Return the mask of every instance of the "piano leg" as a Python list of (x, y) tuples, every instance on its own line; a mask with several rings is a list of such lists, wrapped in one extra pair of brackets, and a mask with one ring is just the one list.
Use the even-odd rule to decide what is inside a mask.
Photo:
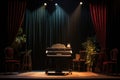
[(48, 69), (46, 69), (45, 72), (45, 74), (48, 74)]

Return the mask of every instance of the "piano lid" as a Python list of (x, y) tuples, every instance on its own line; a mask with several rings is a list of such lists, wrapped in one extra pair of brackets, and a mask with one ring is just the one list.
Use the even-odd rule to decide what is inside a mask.
[(57, 49), (61, 48), (65, 48), (67, 47), (63, 44), (57, 43), (58, 44), (54, 44), (50, 47), (56, 49), (57, 47)]

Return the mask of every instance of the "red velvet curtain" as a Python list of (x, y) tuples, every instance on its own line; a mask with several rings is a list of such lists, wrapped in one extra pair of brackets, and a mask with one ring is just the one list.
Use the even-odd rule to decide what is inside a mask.
[(23, 18), (24, 20), (24, 15), (26, 7), (26, 0), (8, 0), (8, 45), (11, 45), (15, 38), (19, 28), (20, 27), (22, 26)]
[(94, 26), (96, 34), (97, 39), (102, 49), (105, 49), (106, 47), (106, 6), (105, 2), (100, 2), (102, 3), (90, 3), (90, 10), (91, 16)]

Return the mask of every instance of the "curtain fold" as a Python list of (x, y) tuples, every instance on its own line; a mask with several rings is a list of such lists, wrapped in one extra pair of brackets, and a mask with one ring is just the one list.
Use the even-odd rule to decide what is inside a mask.
[(58, 43), (66, 43), (67, 41), (67, 32), (68, 26), (67, 28), (68, 20), (68, 16), (58, 5), (56, 8), (52, 13), (48, 12), (48, 10), (46, 10), (44, 6), (41, 6), (41, 7), (33, 11), (30, 11), (28, 8), (26, 11), (26, 25), (27, 41), (27, 48), (31, 48), (33, 51), (33, 56), (32, 54), (33, 60), (34, 61), (39, 60), (39, 62), (33, 63), (33, 69), (37, 69), (41, 68), (40, 69), (44, 68), (45, 64), (45, 59), (42, 58), (45, 58), (45, 51), (47, 47), (51, 47), (53, 44)]
[(21, 27), (23, 22), (25, 12), (26, 6), (26, 0), (20, 0), (22, 1), (18, 0), (8, 0), (8, 29), (7, 27), (8, 35), (8, 45), (11, 45), (15, 38), (17, 34), (19, 27)]
[(96, 34), (96, 36), (101, 48), (104, 49), (106, 49), (106, 6), (104, 2), (102, 2), (98, 4), (96, 3), (97, 4), (91, 3), (90, 2), (89, 8), (90, 6), (90, 10), (91, 16), (94, 26)]

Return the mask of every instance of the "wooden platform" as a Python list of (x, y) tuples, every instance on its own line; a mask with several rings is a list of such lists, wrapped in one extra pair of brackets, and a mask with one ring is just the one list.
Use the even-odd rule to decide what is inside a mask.
[(13, 74), (5, 73), (1, 74), (3, 73), (0, 74), (0, 79), (108, 79), (106, 80), (111, 79), (120, 79), (120, 75), (118, 76), (113, 76), (101, 74), (90, 72), (80, 72), (72, 71), (72, 74), (66, 74), (69, 72), (65, 71), (61, 72), (68, 75), (55, 75), (54, 71), (53, 73), (52, 71), (50, 72), (54, 74), (53, 75), (51, 74), (52, 75), (46, 74), (45, 75), (45, 71), (32, 71), (30, 72), (26, 72), (18, 73), (14, 72)]

